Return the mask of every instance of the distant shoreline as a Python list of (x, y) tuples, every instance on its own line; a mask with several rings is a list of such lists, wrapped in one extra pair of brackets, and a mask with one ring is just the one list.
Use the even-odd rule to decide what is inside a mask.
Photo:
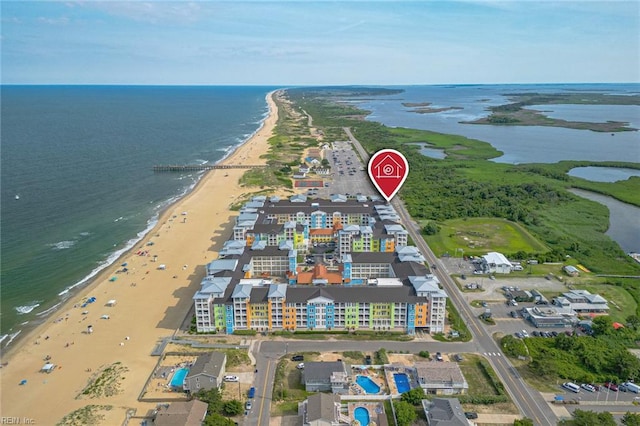
[(617, 121), (591, 122), (572, 121), (548, 117), (543, 111), (526, 108), (535, 105), (572, 104), (581, 105), (640, 105), (640, 95), (619, 96), (596, 93), (561, 93), (549, 94), (527, 93), (504, 94), (516, 102), (490, 107), (491, 114), (487, 117), (469, 121), (461, 121), (465, 124), (479, 124), (505, 126), (546, 126), (614, 133), (629, 131), (639, 131), (635, 128), (628, 127), (630, 123)]

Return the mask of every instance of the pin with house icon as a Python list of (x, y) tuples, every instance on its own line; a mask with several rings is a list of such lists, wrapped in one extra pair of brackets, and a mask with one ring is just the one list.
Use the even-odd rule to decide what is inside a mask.
[(389, 149), (385, 149), (375, 153), (371, 158), (368, 165), (368, 169), (369, 175), (373, 183), (387, 201), (390, 201), (400, 188), (408, 176), (409, 166), (407, 161), (403, 154), (395, 150)]
[(387, 153), (374, 167), (374, 171), (376, 179), (398, 179), (403, 177), (404, 175), (405, 166), (394, 159), (391, 155)]

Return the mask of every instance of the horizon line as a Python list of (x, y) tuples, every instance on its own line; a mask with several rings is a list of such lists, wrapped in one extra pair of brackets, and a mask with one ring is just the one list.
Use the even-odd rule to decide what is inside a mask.
[(366, 84), (360, 83), (338, 84), (235, 84), (203, 84), (199, 83), (193, 84), (169, 83), (165, 84), (111, 83), (0, 83), (0, 87), (7, 86), (108, 86), (116, 86), (121, 87), (125, 86), (146, 87), (275, 87), (286, 88), (309, 87), (397, 87), (420, 86), (484, 86), (507, 85), (574, 85), (615, 84), (640, 84), (640, 81), (634, 82), (616, 81), (618, 82), (522, 82), (488, 83), (417, 83), (401, 84), (397, 83), (383, 84)]

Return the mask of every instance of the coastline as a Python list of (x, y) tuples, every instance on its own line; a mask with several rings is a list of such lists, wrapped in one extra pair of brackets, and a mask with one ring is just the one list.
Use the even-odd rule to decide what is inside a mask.
[[(228, 237), (232, 215), (229, 206), (244, 194), (239, 182), (244, 169), (208, 170), (184, 196), (161, 211), (154, 226), (110, 265), (101, 270), (86, 284), (80, 285), (44, 322), (21, 334), (2, 354), (2, 362), (9, 362), (0, 372), (2, 387), (2, 406), (12, 408), (3, 410), (3, 416), (31, 417), (37, 423), (55, 422), (70, 412), (91, 403), (109, 405), (120, 408), (109, 411), (108, 418), (120, 424), (124, 417), (122, 409), (151, 405), (137, 402), (137, 397), (157, 360), (149, 355), (158, 339), (173, 334), (182, 323), (191, 306), (191, 298), (204, 274), (204, 264), (216, 258), (216, 251)], [(266, 99), (269, 109), (257, 130), (217, 163), (224, 164), (242, 163), (261, 164), (265, 161), (259, 157), (268, 151), (268, 142), (279, 116), (274, 99), (280, 90), (267, 93)], [(128, 368), (120, 394), (108, 398), (103, 396), (97, 400), (76, 399), (88, 381), (88, 370), (96, 371), (114, 362), (120, 362)], [(38, 373), (47, 354), (58, 367), (52, 374)], [(125, 261), (129, 271), (114, 281), (109, 280)], [(81, 308), (83, 300), (91, 296), (97, 297), (97, 302)], [(117, 300), (117, 305), (110, 307), (104, 306), (107, 300)], [(96, 329), (93, 334), (86, 334), (87, 324)], [(27, 380), (27, 385), (17, 386), (21, 380)], [(166, 263), (166, 270), (156, 267)], [(110, 319), (99, 319), (108, 314)]]

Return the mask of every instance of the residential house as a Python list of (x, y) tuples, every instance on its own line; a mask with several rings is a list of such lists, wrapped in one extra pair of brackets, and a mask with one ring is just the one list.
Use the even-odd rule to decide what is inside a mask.
[(201, 426), (207, 413), (208, 404), (196, 399), (186, 402), (174, 402), (166, 406), (160, 406), (157, 411), (153, 420), (153, 426)]
[(213, 351), (199, 356), (194, 364), (189, 370), (184, 382), (184, 390), (195, 393), (201, 390), (209, 390), (215, 388), (220, 388), (225, 371), (226, 358), (226, 354), (222, 352)]
[(469, 387), (458, 364), (453, 362), (426, 362), (422, 363), (416, 363), (414, 367), (419, 384), (427, 394), (443, 395), (466, 394)]
[(302, 382), (304, 383), (306, 392), (327, 392), (332, 390), (332, 376), (335, 373), (341, 373), (346, 376), (347, 372), (344, 362), (340, 361), (333, 362), (305, 362), (304, 368), (302, 371)]
[(302, 418), (302, 422), (303, 426), (337, 426), (350, 424), (349, 418), (340, 413), (341, 404), (339, 395), (321, 393), (317, 393), (309, 396), (305, 401), (299, 403), (298, 409), (298, 413)]
[(459, 401), (457, 398), (435, 398), (431, 401), (426, 399), (421, 401), (426, 417), (428, 426), (468, 426), (472, 423), (467, 419)]

